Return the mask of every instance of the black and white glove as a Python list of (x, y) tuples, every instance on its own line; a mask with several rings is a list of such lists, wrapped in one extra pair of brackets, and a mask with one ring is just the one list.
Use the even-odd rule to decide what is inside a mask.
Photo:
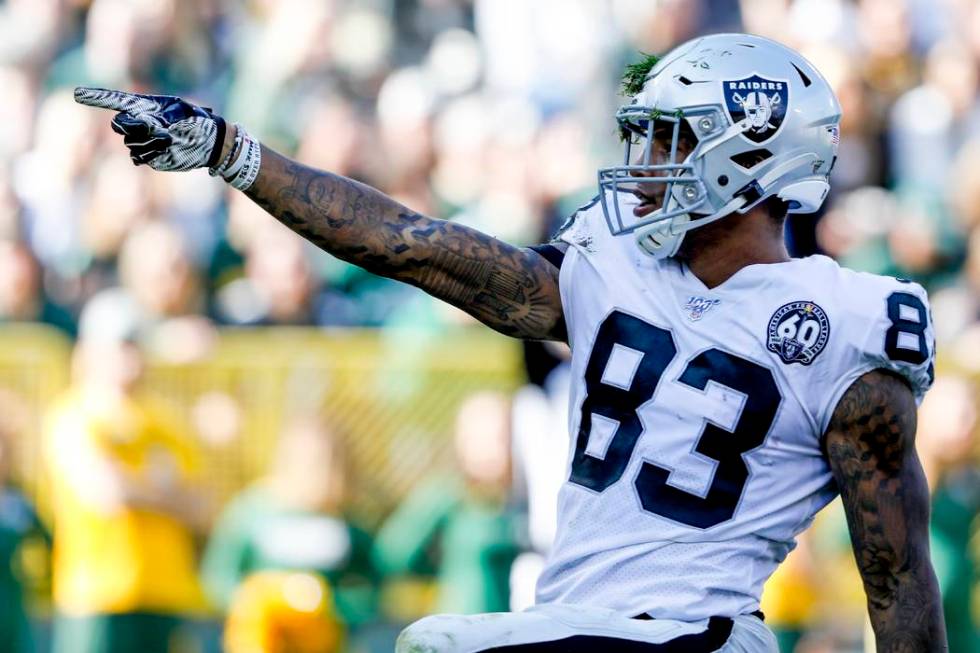
[(200, 107), (173, 96), (143, 95), (104, 89), (80, 87), (75, 89), (74, 97), (77, 102), (85, 105), (118, 111), (112, 122), (112, 129), (124, 137), (124, 144), (129, 148), (132, 161), (137, 165), (146, 164), (159, 171), (184, 171), (202, 167), (217, 168), (227, 128), (225, 121), (207, 108)]

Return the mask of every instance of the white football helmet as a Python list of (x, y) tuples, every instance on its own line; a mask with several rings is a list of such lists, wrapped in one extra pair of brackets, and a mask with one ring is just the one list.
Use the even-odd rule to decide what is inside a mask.
[[(599, 195), (608, 225), (614, 234), (632, 233), (643, 251), (660, 259), (676, 254), (686, 232), (736, 212), (744, 213), (773, 195), (788, 203), (790, 213), (810, 213), (819, 209), (829, 190), (828, 178), (837, 156), (841, 108), (829, 84), (802, 55), (772, 40), (746, 34), (720, 34), (695, 39), (676, 48), (659, 60), (647, 75), (641, 91), (616, 114), (627, 146), (622, 165), (599, 169)], [(664, 154), (657, 156), (652, 146), (654, 129), (663, 133), (665, 125), (672, 136)], [(677, 161), (679, 140), (683, 134), (697, 143), (683, 161)], [(631, 210), (652, 199), (661, 206), (638, 218)], [(665, 185), (657, 199), (652, 184)]]

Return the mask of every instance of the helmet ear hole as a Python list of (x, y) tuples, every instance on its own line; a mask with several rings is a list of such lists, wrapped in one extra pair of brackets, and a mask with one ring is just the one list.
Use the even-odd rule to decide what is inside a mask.
[(749, 170), (755, 167), (773, 156), (771, 151), (764, 148), (760, 148), (739, 153), (731, 156), (730, 160), (744, 169)]

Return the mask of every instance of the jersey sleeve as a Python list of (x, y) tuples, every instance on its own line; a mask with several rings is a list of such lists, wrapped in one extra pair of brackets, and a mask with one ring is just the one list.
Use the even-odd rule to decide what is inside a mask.
[(905, 378), (912, 390), (918, 405), (934, 380), (935, 339), (927, 293), (919, 284), (890, 278), (878, 277), (869, 292), (856, 292), (846, 329), (850, 334), (846, 343), (843, 364), (822, 416), (822, 427), (825, 432), (837, 403), (853, 382), (863, 374), (876, 369), (886, 370)]
[(889, 288), (883, 302), (883, 309), (874, 317), (868, 338), (864, 346), (867, 358), (876, 363), (876, 367), (888, 370), (906, 378), (919, 404), (934, 381), (935, 337), (927, 294), (923, 287), (916, 283), (896, 281)]
[(599, 199), (598, 195), (589, 202), (575, 210), (558, 229), (552, 239), (553, 242), (564, 242), (576, 248), (589, 249), (593, 243), (595, 236), (594, 232)]
[(568, 344), (574, 350), (578, 308), (573, 300), (575, 292), (581, 292), (578, 260), (595, 252), (596, 228), (598, 196), (572, 213), (552, 238), (552, 242), (568, 244), (563, 257), (559, 275), (559, 288), (566, 327)]

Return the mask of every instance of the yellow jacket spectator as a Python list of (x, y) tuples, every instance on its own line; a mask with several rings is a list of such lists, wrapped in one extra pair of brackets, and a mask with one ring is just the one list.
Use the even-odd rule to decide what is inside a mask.
[(315, 573), (264, 571), (250, 575), (237, 589), (230, 607), (224, 635), (224, 650), (228, 653), (335, 653), (340, 650), (344, 639), (344, 629), (334, 612), (330, 589), (321, 576)]
[(142, 368), (141, 355), (125, 328), (112, 328), (121, 311), (115, 304), (107, 314), (112, 320), (96, 319), (98, 337), (85, 335), (87, 315), (82, 316), (83, 337), (74, 351), (74, 387), (56, 403), (48, 417), (45, 439), (46, 455), (51, 482), (54, 523), (53, 587), (57, 614), (54, 649), (55, 653), (167, 652), (182, 617), (199, 610), (204, 604), (197, 578), (192, 532), (204, 523), (205, 510), (193, 482), (197, 464), (194, 448), (163, 409), (135, 392)]
[(72, 392), (57, 404), (51, 416), (47, 445), (52, 474), (56, 532), (54, 579), (55, 602), (61, 610), (73, 614), (143, 610), (182, 612), (200, 607), (200, 593), (195, 574), (192, 533), (186, 522), (194, 520), (193, 509), (186, 510), (171, 492), (190, 482), (196, 466), (194, 453), (159, 410), (144, 401), (127, 397), (107, 398)]

